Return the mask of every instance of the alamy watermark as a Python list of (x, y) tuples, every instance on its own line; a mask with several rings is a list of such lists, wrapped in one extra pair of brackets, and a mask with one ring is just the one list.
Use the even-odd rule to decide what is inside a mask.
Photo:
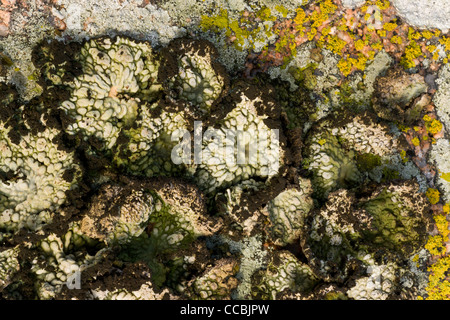
[(79, 270), (77, 270), (75, 271), (67, 277), (66, 284), (67, 288), (71, 290), (74, 289), (81, 289), (81, 271)]
[(225, 165), (229, 167), (233, 167), (237, 165), (248, 165), (261, 168), (262, 174), (268, 176), (276, 174), (279, 168), (279, 152), (280, 148), (279, 129), (265, 129), (261, 128), (249, 130), (219, 129), (209, 128), (203, 133), (201, 121), (194, 121), (194, 127), (193, 138), (190, 131), (183, 129), (179, 129), (173, 132), (171, 138), (172, 142), (179, 142), (172, 150), (171, 155), (171, 159), (175, 165), (184, 164), (188, 165), (195, 164), (218, 165)]

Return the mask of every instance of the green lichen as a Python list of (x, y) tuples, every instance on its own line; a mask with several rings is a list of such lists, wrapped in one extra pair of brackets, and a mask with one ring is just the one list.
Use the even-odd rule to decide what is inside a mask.
[(265, 300), (277, 300), (284, 297), (289, 298), (290, 295), (300, 294), (306, 296), (310, 293), (319, 280), (308, 266), (302, 263), (290, 252), (282, 251), (280, 252), (274, 252), (266, 268), (254, 274), (252, 278), (252, 295), (254, 299)]
[(392, 250), (405, 256), (417, 250), (424, 242), (424, 227), (427, 222), (425, 215), (427, 207), (425, 197), (421, 194), (417, 192), (418, 188), (417, 184), (411, 183), (397, 185), (392, 184), (377, 191), (361, 206), (372, 218), (371, 227), (363, 232), (364, 236), (371, 245), (378, 246), (388, 250)]

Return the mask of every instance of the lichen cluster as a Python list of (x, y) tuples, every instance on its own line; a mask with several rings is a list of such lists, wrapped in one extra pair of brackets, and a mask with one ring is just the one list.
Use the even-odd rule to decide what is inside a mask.
[[(219, 61), (219, 52), (211, 42), (190, 37), (176, 39), (161, 48), (123, 36), (94, 38), (70, 45), (46, 41), (34, 50), (34, 63), (41, 73), (42, 94), (30, 101), (19, 101), (13, 85), (2, 85), (0, 115), (0, 297), (7, 299), (386, 299), (448, 298), (448, 227), (445, 182), (449, 173), (437, 154), (442, 154), (446, 122), (441, 122), (432, 100), (436, 85), (428, 77), (441, 61), (440, 55), (426, 62), (439, 36), (436, 31), (418, 32), (399, 21), (388, 1), (369, 1), (359, 9), (342, 12), (340, 1), (322, 0), (302, 5), (294, 11), (249, 6), (236, 21), (222, 8), (217, 16), (202, 16), (197, 31), (221, 33), (240, 50), (250, 50), (245, 71), (230, 75)], [(269, 76), (262, 71), (290, 64), (288, 70), (273, 72)], [(427, 163), (429, 152), (439, 171)], [(436, 171), (440, 180), (434, 184)]]

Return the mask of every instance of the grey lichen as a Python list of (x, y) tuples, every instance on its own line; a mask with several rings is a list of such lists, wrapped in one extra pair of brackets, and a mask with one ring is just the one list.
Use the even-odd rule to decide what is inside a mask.
[[(141, 106), (139, 117), (136, 119), (134, 127), (122, 130), (123, 136), (127, 138), (127, 142), (119, 144), (114, 150), (113, 163), (123, 171), (135, 175), (141, 175), (149, 177), (163, 175), (173, 176), (184, 171), (187, 176), (192, 176), (196, 168), (196, 164), (187, 164), (192, 162), (190, 158), (185, 162), (175, 165), (172, 161), (172, 151), (178, 143), (171, 138), (174, 136), (182, 137), (188, 129), (188, 125), (186, 113), (182, 111), (178, 111), (171, 112), (161, 109), (160, 103), (157, 102), (151, 105), (145, 104)], [(176, 155), (183, 159), (182, 148)], [(159, 117), (152, 115), (156, 112), (160, 112)]]
[(379, 122), (374, 114), (367, 112), (356, 114), (346, 111), (340, 111), (338, 116), (332, 115), (323, 119), (312, 128), (308, 134), (304, 156), (305, 167), (313, 173), (313, 182), (316, 187), (316, 195), (321, 198), (326, 198), (328, 193), (342, 187), (349, 188), (363, 182), (366, 177), (364, 171), (369, 172), (376, 167), (380, 166), (389, 161), (393, 155), (398, 154), (401, 144), (400, 140), (392, 133), (389, 126), (383, 122)]
[(7, 249), (0, 252), (0, 291), (1, 291), (10, 284), (12, 277), (16, 272), (20, 270), (19, 262), (17, 258), (18, 258), (18, 248), (10, 248), (12, 249)]
[(397, 266), (392, 262), (385, 265), (370, 265), (367, 269), (368, 276), (357, 279), (355, 285), (347, 291), (347, 295), (351, 298), (357, 300), (386, 300), (393, 292), (395, 290), (398, 279), (396, 274)]
[(268, 203), (266, 208), (269, 214), (269, 219), (271, 222), (271, 239), (274, 244), (282, 246), (293, 243), (299, 238), (305, 223), (305, 217), (313, 207), (313, 201), (311, 197), (312, 189), (310, 181), (306, 179), (300, 179), (299, 184), (299, 188), (291, 188), (284, 191)]
[(146, 230), (149, 218), (154, 211), (153, 197), (150, 192), (141, 189), (131, 190), (125, 193), (121, 186), (115, 185), (104, 185), (93, 200), (87, 214), (85, 215), (80, 224), (80, 229), (83, 234), (91, 238), (103, 241), (107, 244), (123, 244), (128, 242), (134, 237), (138, 237)]
[(329, 193), (341, 187), (351, 187), (361, 181), (361, 175), (357, 167), (355, 159), (355, 153), (352, 151), (346, 151), (339, 143), (338, 138), (326, 131), (322, 133), (312, 136), (308, 139), (306, 152), (308, 156), (305, 159), (307, 169), (313, 172), (313, 182), (317, 196), (326, 198)]
[(110, 149), (116, 144), (122, 127), (130, 127), (138, 114), (138, 105), (143, 101), (150, 101), (161, 88), (161, 84), (157, 83), (159, 63), (158, 59), (154, 54), (151, 46), (144, 42), (140, 43), (126, 38), (118, 37), (116, 39), (104, 38), (90, 40), (81, 49), (79, 60), (83, 68), (83, 73), (75, 79), (72, 88), (71, 98), (61, 103), (61, 109), (66, 112), (73, 122), (67, 126), (66, 130), (68, 134), (74, 135), (81, 131), (84, 140), (94, 137), (101, 141), (100, 151)]
[(220, 100), (227, 92), (228, 88), (228, 76), (221, 64), (217, 63), (217, 52), (214, 46), (208, 42), (195, 42), (185, 39), (180, 39), (171, 43), (168, 49), (167, 55), (175, 57), (174, 65), (168, 71), (166, 85), (170, 95), (173, 99), (186, 101), (193, 105), (203, 113), (208, 113)]
[[(30, 230), (37, 231), (44, 225), (52, 221), (55, 211), (65, 203), (67, 197), (66, 193), (76, 188), (81, 175), (81, 168), (75, 157), (74, 152), (63, 148), (58, 143), (60, 133), (58, 129), (49, 127), (37, 132), (33, 125), (27, 121), (19, 120), (14, 127), (15, 116), (11, 116), (7, 121), (0, 121), (0, 171), (2, 178), (0, 182), (0, 238), (7, 237), (23, 228)], [(38, 122), (42, 125), (46, 125), (46, 115), (42, 114)], [(24, 129), (26, 133), (17, 136), (18, 126)], [(24, 111), (23, 106), (17, 111)]]
[[(282, 165), (281, 161), (285, 156), (279, 130), (274, 130), (265, 123), (271, 121), (276, 121), (276, 119), (270, 119), (270, 113), (276, 106), (274, 101), (263, 99), (259, 96), (254, 97), (255, 93), (260, 93), (259, 89), (252, 87), (242, 88), (237, 87), (235, 93), (236, 97), (232, 104), (232, 109), (220, 122), (220, 127), (216, 130), (211, 127), (209, 135), (203, 135), (202, 156), (204, 160), (198, 167), (196, 174), (196, 182), (209, 193), (214, 193), (216, 189), (230, 186), (254, 178), (263, 179), (268, 181), (279, 173), (279, 169)], [(235, 141), (240, 141), (235, 147)], [(265, 109), (270, 111), (264, 113)]]
[[(401, 147), (400, 134), (387, 124), (395, 117), (400, 122), (413, 122), (430, 99), (423, 77), (393, 68), (383, 75), (391, 61), (383, 51), (364, 76), (356, 73), (341, 85), (336, 55), (306, 43), (287, 71), (272, 69), (272, 78), (281, 75), (289, 84), (258, 74), (242, 81), (226, 73), (237, 68), (222, 65), (224, 49), (214, 47), (189, 21), (182, 22), (194, 38), (178, 39), (161, 48), (124, 36), (92, 38), (56, 54), (51, 41), (34, 51), (35, 61), (42, 74), (42, 98), (20, 105), (7, 87), (2, 94), (0, 125), (0, 245), (0, 293), (5, 297), (19, 293), (37, 299), (77, 298), (100, 299), (329, 299), (382, 299), (417, 296), (418, 272), (411, 272), (410, 259), (423, 245), (427, 234), (429, 206), (417, 181), (422, 181), (418, 170), (394, 175), (381, 184), (380, 170), (394, 167)], [(273, 0), (251, 2), (224, 2), (232, 20), (243, 10), (268, 7), (278, 18), (285, 13)], [(179, 8), (190, 8), (204, 14), (211, 2), (188, 1), (176, 8), (176, 0), (161, 4), (161, 9), (150, 3), (145, 10), (156, 13), (176, 12), (179, 19), (186, 18)], [(75, 292), (66, 288), (78, 273), (83, 273), (82, 290)], [(431, 159), (438, 162), (445, 149), (438, 140)], [(251, 43), (256, 52), (274, 38)], [(297, 7), (292, 0), (282, 0), (290, 8)], [(194, 145), (194, 156), (183, 153)], [(29, 276), (23, 284), (22, 266)], [(263, 25), (272, 29), (272, 21)], [(184, 161), (175, 163), (174, 156)]]
[(35, 275), (37, 279), (35, 284), (37, 294), (40, 299), (52, 299), (69, 283), (72, 277), (76, 277), (76, 272), (80, 273), (99, 262), (103, 257), (104, 252), (110, 249), (103, 249), (92, 255), (80, 252), (80, 254), (69, 253), (64, 249), (64, 245), (61, 238), (52, 234), (39, 243), (40, 253), (34, 260), (34, 264), (31, 270)]

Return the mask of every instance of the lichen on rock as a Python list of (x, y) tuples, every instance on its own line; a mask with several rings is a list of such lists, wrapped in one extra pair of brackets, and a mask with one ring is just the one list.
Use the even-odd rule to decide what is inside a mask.
[(0, 292), (11, 283), (12, 276), (20, 269), (19, 261), (17, 260), (18, 254), (18, 248), (12, 248), (10, 249), (2, 250), (0, 253)]
[(100, 141), (99, 151), (111, 149), (115, 144), (123, 127), (130, 127), (138, 115), (139, 104), (144, 101), (152, 101), (161, 89), (161, 85), (158, 80), (159, 61), (152, 48), (148, 43), (135, 41), (120, 36), (114, 39), (106, 38), (92, 39), (84, 44), (79, 53), (79, 60), (82, 66), (83, 73), (76, 77), (72, 86), (71, 98), (61, 103), (60, 108), (65, 111), (71, 120), (65, 130), (69, 135), (74, 135), (80, 132), (84, 141), (94, 137)]
[[(50, 121), (47, 114), (42, 114), (40, 119), (35, 119), (31, 121), (20, 119), (17, 114), (12, 115), (5, 121), (0, 121), (0, 171), (1, 175), (0, 190), (0, 238), (8, 237), (23, 228), (34, 231), (41, 229), (45, 225), (52, 221), (53, 217), (59, 208), (65, 203), (68, 192), (77, 188), (77, 184), (81, 176), (81, 168), (73, 151), (66, 149), (62, 144), (59, 130), (48, 125)], [(23, 112), (25, 106), (21, 106), (16, 112)]]
[(178, 101), (185, 101), (196, 107), (202, 113), (209, 113), (214, 107), (228, 91), (229, 81), (228, 76), (222, 65), (217, 62), (218, 55), (214, 46), (206, 40), (200, 41), (194, 41), (187, 39), (177, 39), (171, 43), (165, 52), (168, 60), (175, 60), (170, 63), (166, 62), (163, 66), (162, 72), (165, 79), (164, 83), (170, 97)]
[(429, 224), (428, 206), (424, 195), (417, 192), (418, 184), (412, 180), (398, 183), (391, 183), (370, 191), (370, 196), (359, 199), (344, 189), (331, 193), (325, 206), (309, 215), (307, 219), (307, 227), (301, 238), (302, 247), (316, 273), (326, 280), (342, 281), (351, 270), (361, 270), (366, 264), (362, 258), (367, 253), (375, 253), (393, 261), (404, 260), (417, 251), (424, 245)]
[(428, 87), (423, 76), (417, 74), (411, 74), (399, 67), (393, 67), (387, 70), (385, 75), (379, 76), (374, 83), (375, 91), (372, 101), (374, 109), (379, 117), (389, 120), (396, 119), (400, 122), (407, 120), (410, 122), (415, 119), (421, 110), (415, 110), (413, 104), (414, 100), (422, 94), (427, 92)]
[(207, 270), (200, 276), (194, 280), (190, 286), (192, 293), (190, 293), (190, 299), (215, 300), (229, 299), (232, 292), (238, 285), (238, 281), (235, 277), (239, 267), (236, 261), (232, 259), (223, 259), (216, 262), (216, 264)]
[(294, 243), (299, 237), (304, 227), (304, 221), (306, 216), (313, 207), (313, 201), (311, 197), (312, 189), (310, 181), (306, 179), (299, 179), (299, 184), (298, 189), (294, 187), (283, 191), (267, 204), (266, 209), (269, 214), (269, 219), (271, 223), (270, 231), (270, 238), (274, 244), (281, 246)]
[[(45, 37), (31, 54), (36, 71), (8, 68), (8, 79), (25, 88), (24, 74), (39, 85), (32, 100), (22, 100), (9, 84), (0, 86), (0, 297), (40, 299), (373, 299), (413, 299), (426, 290), (426, 263), (445, 253), (447, 226), (444, 213), (448, 213), (448, 148), (446, 107), (448, 67), (437, 75), (449, 42), (436, 31), (419, 31), (404, 24), (387, 1), (371, 1), (362, 7), (350, 9), (360, 1), (296, 2), (292, 0), (187, 1), (143, 2), (133, 0), (116, 5), (100, 1), (95, 10), (79, 12), (83, 30), (73, 30), (74, 20), (56, 34), (61, 43)], [(94, 19), (106, 16), (102, 9), (119, 7), (143, 17), (132, 32), (122, 22), (99, 37), (80, 39), (83, 34), (96, 35), (106, 24)], [(445, 277), (444, 259), (429, 269), (431, 282)], [(52, 12), (54, 20), (68, 17), (68, 0), (61, 1)], [(429, 212), (434, 210), (438, 232), (430, 227)], [(7, 43), (9, 52), (14, 41), (11, 36), (0, 44)], [(81, 277), (81, 290), (70, 289)], [(190, 36), (167, 41), (179, 33)], [(428, 234), (434, 235), (423, 249)]]
[(308, 297), (319, 280), (314, 274), (308, 265), (302, 263), (291, 253), (287, 251), (275, 251), (272, 255), (266, 268), (255, 273), (252, 278), (252, 294), (254, 299), (271, 300), (277, 300), (284, 297), (288, 298), (293, 295), (298, 294), (304, 298)]
[(257, 177), (267, 181), (278, 174), (285, 155), (282, 133), (277, 125), (278, 118), (275, 101), (260, 96), (261, 90), (245, 83), (232, 89), (234, 97), (231, 102), (231, 110), (218, 123), (218, 129), (208, 128), (210, 133), (203, 135), (202, 156), (203, 161), (198, 167), (196, 174), (196, 182), (209, 193), (214, 193), (217, 189), (226, 187)]

